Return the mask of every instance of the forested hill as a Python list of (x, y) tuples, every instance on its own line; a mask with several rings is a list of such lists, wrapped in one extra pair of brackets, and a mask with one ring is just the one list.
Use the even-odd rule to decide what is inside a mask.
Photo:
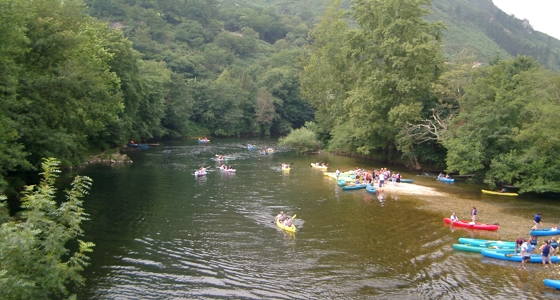
[(534, 57), (543, 65), (554, 70), (560, 70), (560, 41), (541, 32), (533, 30), (529, 21), (519, 19), (512, 15), (508, 15), (495, 6), (491, 0), (432, 0), (432, 6), (433, 14), (428, 19), (434, 21), (442, 20), (448, 29), (444, 34), (444, 42), (446, 53), (450, 55), (457, 53), (464, 49), (470, 50), (483, 62), (487, 62), (499, 56), (503, 58), (511, 58), (521, 54)]

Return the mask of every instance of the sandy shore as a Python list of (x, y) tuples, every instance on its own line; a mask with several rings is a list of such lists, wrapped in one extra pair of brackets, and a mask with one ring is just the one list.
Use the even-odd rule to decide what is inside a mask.
[[(515, 211), (524, 209), (524, 201), (516, 201), (506, 206), (502, 204), (490, 201), (485, 201), (469, 199), (462, 199), (455, 195), (451, 195), (433, 188), (415, 184), (406, 183), (402, 183), (398, 186), (394, 186), (390, 183), (381, 188), (375, 187), (385, 195), (391, 197), (403, 195), (413, 195), (418, 199), (422, 201), (420, 208), (437, 212), (441, 212), (442, 224), (443, 227), (443, 218), (450, 216), (452, 212), (457, 212), (460, 219), (470, 219), (468, 212), (472, 205), (476, 206), (479, 212), (483, 212), (478, 215), (477, 221), (483, 223), (499, 223), (500, 229), (496, 232), (480, 231), (468, 232), (472, 237), (507, 240), (515, 240), (520, 237), (524, 237), (528, 238), (530, 229), (533, 225), (532, 216), (536, 211), (529, 212), (523, 216), (516, 215)], [(547, 209), (543, 207), (543, 221), (540, 228), (559, 226), (557, 223), (550, 222), (552, 215), (558, 215), (549, 211), (547, 220)], [(552, 237), (539, 237), (539, 241), (543, 241)]]

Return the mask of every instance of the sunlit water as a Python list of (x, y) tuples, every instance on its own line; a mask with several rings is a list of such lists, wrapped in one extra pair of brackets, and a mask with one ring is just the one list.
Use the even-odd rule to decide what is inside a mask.
[[(450, 245), (468, 233), (443, 226), (442, 213), (418, 208), (421, 201), (412, 196), (388, 197), (381, 199), (363, 190), (343, 191), (321, 171), (309, 167), (310, 163), (322, 160), (328, 161), (330, 167), (346, 170), (356, 167), (378, 168), (382, 166), (373, 162), (346, 157), (303, 155), (281, 148), (272, 154), (263, 155), (258, 150), (268, 146), (276, 148), (274, 139), (222, 139), (201, 146), (195, 141), (167, 142), (146, 151), (130, 153), (133, 165), (96, 165), (66, 176), (78, 174), (92, 176), (94, 183), (91, 193), (85, 200), (85, 208), (91, 219), (84, 224), (86, 236), (82, 239), (96, 243), (89, 268), (85, 269), (86, 286), (76, 291), (80, 298), (103, 299), (336, 299), (465, 299), (558, 298), (560, 294), (543, 286), (542, 278), (559, 278), (558, 273), (546, 272), (534, 266), (528, 271), (519, 271), (517, 264), (482, 258), (480, 254), (455, 252)], [(284, 232), (271, 222), (279, 210), (297, 215), (294, 221), (299, 230), (294, 234)], [(216, 154), (228, 156), (226, 163), (238, 171), (234, 174), (227, 174), (217, 169)], [(478, 189), (458, 183), (445, 189), (465, 195)], [(211, 167), (207, 177), (197, 178), (192, 173), (202, 165)], [(436, 186), (433, 179), (422, 178), (402, 170), (405, 177)], [(281, 162), (293, 163), (290, 173), (281, 172)], [(246, 150), (246, 143), (257, 144), (256, 150)]]

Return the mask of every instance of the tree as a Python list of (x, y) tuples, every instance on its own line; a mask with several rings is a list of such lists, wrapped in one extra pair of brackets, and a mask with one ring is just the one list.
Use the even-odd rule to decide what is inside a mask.
[(68, 296), (66, 285), (70, 283), (83, 284), (83, 279), (80, 274), (84, 267), (88, 265), (88, 258), (86, 253), (92, 251), (93, 243), (77, 240), (78, 245), (77, 250), (71, 250), (67, 248), (69, 242), (76, 242), (76, 238), (84, 233), (80, 224), (85, 220), (87, 215), (82, 208), (82, 199), (89, 191), (92, 181), (89, 177), (77, 176), (72, 183), (72, 188), (66, 191), (67, 201), (58, 206), (55, 198), (56, 190), (53, 186), (59, 170), (58, 166), (59, 162), (51, 158), (42, 162), (43, 178), (38, 186), (27, 186), (24, 192), (21, 218), (8, 220), (2, 223), (0, 227), (0, 297), (4, 299), (43, 299), (53, 296)]
[(279, 139), (279, 146), (289, 146), (298, 150), (300, 153), (318, 150), (320, 146), (320, 142), (311, 128), (317, 127), (311, 122), (307, 122), (304, 127), (296, 129), (291, 132), (286, 136)]
[(256, 116), (256, 121), (261, 127), (266, 135), (270, 135), (270, 128), (276, 114), (274, 103), (280, 101), (274, 98), (273, 95), (264, 88), (260, 88), (257, 93), (257, 97), (255, 102), (256, 108), (255, 114)]

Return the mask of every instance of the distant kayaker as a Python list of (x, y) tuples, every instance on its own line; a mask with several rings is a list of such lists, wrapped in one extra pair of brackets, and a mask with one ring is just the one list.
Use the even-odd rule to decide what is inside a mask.
[(284, 225), (288, 227), (292, 226), (292, 222), (290, 217), (286, 217), (284, 221)]
[(519, 238), (518, 238), (516, 242), (516, 246), (514, 250), (514, 254), (517, 253), (518, 248), (520, 252), (520, 249), (523, 243), (525, 242), (523, 238), (521, 237)]
[(476, 222), (476, 220), (477, 210), (475, 206), (472, 206), (471, 214), (471, 218), (472, 222)]
[(546, 267), (546, 264), (547, 260), (552, 269), (553, 267), (550, 256), (553, 251), (553, 249), (550, 245), (549, 241), (547, 240), (545, 240), (543, 245), (540, 247), (542, 260), (543, 267)]
[(335, 173), (337, 180), (340, 175), (341, 172), (338, 168), (335, 172)]
[(459, 221), (459, 220), (455, 212), (453, 212), (450, 218), (452, 222), (453, 221)]
[(527, 240), (525, 240), (521, 247), (521, 254), (522, 258), (521, 263), (521, 269), (526, 269), (525, 264), (525, 263), (531, 259), (531, 255), (534, 251), (534, 246), (530, 244)]
[(535, 213), (534, 220), (534, 225), (531, 229), (531, 230), (535, 230), (538, 229), (538, 225), (540, 224), (542, 216), (542, 213), (537, 213), (536, 215)]
[(283, 211), (281, 211), (276, 217), (275, 219), (280, 221), (283, 222), (286, 217)]

